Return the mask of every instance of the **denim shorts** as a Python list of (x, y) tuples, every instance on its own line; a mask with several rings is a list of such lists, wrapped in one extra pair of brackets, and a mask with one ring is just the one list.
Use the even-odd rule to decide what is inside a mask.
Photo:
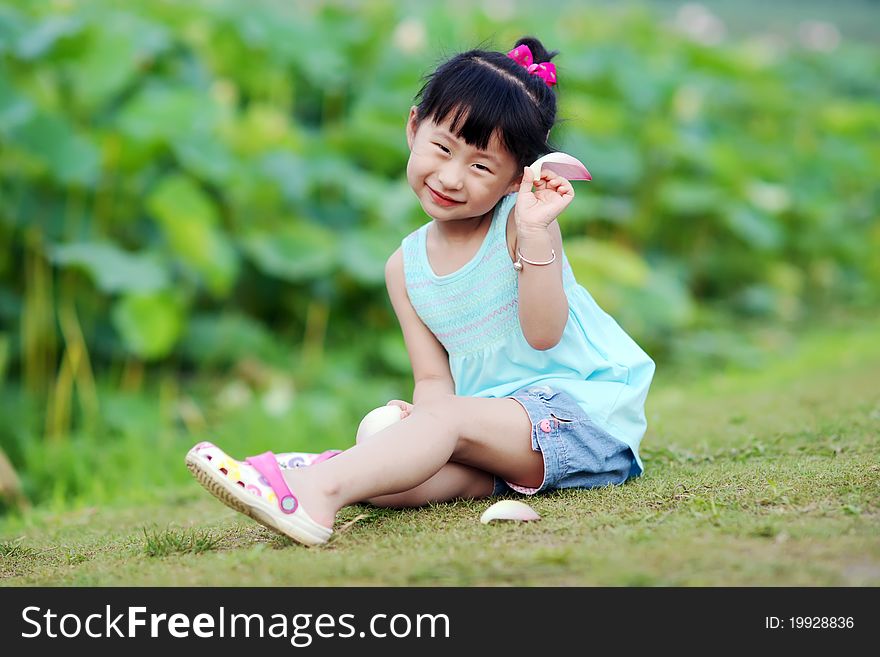
[(546, 386), (536, 386), (521, 389), (510, 396), (524, 407), (532, 424), (531, 440), (532, 450), (542, 452), (544, 464), (544, 480), (538, 488), (529, 488), (508, 482), (496, 476), (493, 496), (515, 491), (526, 494), (566, 488), (592, 488), (624, 483), (628, 479), (635, 460), (631, 448), (596, 425), (569, 394)]

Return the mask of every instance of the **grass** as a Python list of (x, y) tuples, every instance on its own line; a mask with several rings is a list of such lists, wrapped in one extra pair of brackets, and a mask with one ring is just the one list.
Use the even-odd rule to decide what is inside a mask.
[(529, 500), (542, 517), (541, 522), (482, 526), (477, 520), (489, 501), (468, 501), (400, 511), (353, 505), (341, 512), (332, 542), (319, 549), (302, 548), (217, 503), (195, 483), (166, 490), (158, 501), (134, 507), (122, 503), (57, 512), (45, 508), (0, 521), (0, 585), (314, 585), (473, 586), (477, 585), (880, 586), (880, 388), (876, 385), (880, 364), (880, 327), (876, 323), (853, 328), (813, 331), (791, 348), (781, 348), (757, 370), (726, 371), (683, 381), (683, 372), (659, 374), (648, 404), (650, 431), (643, 444), (647, 474), (623, 486), (587, 491), (565, 491)]
[(180, 530), (169, 528), (161, 531), (154, 529), (145, 528), (143, 529), (144, 537), (144, 553), (151, 557), (190, 553), (197, 554), (214, 549), (221, 543), (222, 537), (214, 535), (212, 531), (191, 529), (187, 530)]

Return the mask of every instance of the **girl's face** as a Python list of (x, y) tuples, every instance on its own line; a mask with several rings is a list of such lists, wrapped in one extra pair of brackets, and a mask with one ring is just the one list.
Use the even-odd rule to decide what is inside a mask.
[(513, 158), (502, 146), (494, 134), (485, 152), (481, 152), (454, 135), (450, 129), (452, 112), (441, 125), (426, 119), (416, 126), (416, 106), (411, 108), (407, 128), (407, 140), (411, 152), (407, 167), (407, 179), (426, 213), (438, 221), (481, 217), (493, 209), (502, 196), (518, 189), (522, 172)]

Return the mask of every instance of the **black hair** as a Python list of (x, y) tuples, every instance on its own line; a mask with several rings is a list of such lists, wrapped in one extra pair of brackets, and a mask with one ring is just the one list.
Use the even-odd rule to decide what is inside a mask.
[[(451, 127), (453, 133), (475, 148), (485, 150), (496, 130), (500, 141), (521, 167), (529, 165), (541, 156), (556, 149), (549, 142), (549, 132), (556, 120), (556, 93), (541, 77), (528, 73), (526, 69), (503, 52), (473, 49), (454, 56), (443, 63), (432, 73), (426, 76), (427, 81), (416, 95), (418, 124), (428, 118), (439, 124), (454, 112)], [(526, 44), (532, 53), (535, 63), (549, 62), (559, 51), (548, 52), (537, 38), (526, 36), (518, 40), (514, 47)]]

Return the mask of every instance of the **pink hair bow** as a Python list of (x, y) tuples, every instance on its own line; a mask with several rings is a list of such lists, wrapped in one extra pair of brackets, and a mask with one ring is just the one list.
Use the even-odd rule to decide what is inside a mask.
[(550, 62), (546, 62), (538, 64), (534, 63), (534, 59), (530, 48), (523, 43), (507, 53), (507, 56), (511, 58), (525, 68), (530, 74), (540, 76), (548, 86), (552, 86), (556, 84), (556, 69), (554, 64)]

